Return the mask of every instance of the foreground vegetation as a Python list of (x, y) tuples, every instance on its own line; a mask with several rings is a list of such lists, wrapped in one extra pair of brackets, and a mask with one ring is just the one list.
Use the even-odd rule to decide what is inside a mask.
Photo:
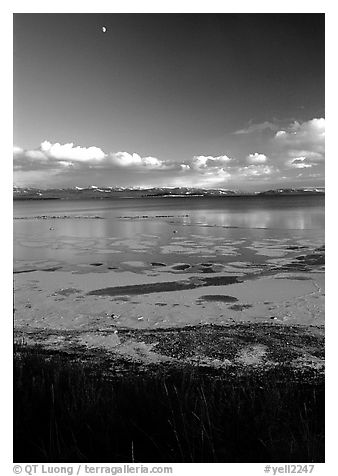
[(296, 379), (290, 369), (280, 367), (264, 372), (253, 372), (241, 377), (219, 372), (209, 373), (200, 368), (185, 365), (169, 371), (160, 366), (146, 372), (128, 370), (124, 375), (105, 372), (87, 362), (69, 358), (68, 354), (46, 352), (37, 347), (16, 346), (14, 358), (14, 462), (263, 462), (324, 462), (324, 386), (322, 380)]

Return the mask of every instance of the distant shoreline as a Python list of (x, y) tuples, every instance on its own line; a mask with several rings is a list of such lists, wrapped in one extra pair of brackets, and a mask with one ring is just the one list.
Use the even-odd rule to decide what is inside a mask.
[(129, 199), (166, 198), (173, 199), (177, 198), (190, 199), (230, 199), (274, 198), (291, 197), (318, 196), (325, 196), (325, 191), (284, 191), (286, 192), (271, 191), (255, 193), (229, 193), (219, 194), (206, 192), (197, 194), (189, 193), (176, 194), (164, 192), (152, 193), (144, 193), (144, 191), (112, 191), (108, 193), (104, 192), (94, 192), (90, 190), (82, 191), (65, 190), (55, 191), (46, 190), (37, 192), (36, 191), (26, 192), (25, 194), (16, 192), (13, 196), (13, 201), (42, 200), (110, 200)]

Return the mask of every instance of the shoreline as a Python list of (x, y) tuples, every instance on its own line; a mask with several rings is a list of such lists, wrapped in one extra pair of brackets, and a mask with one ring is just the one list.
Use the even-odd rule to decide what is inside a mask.
[[(84, 330), (15, 329), (15, 341), (18, 348), (27, 349), (34, 349), (38, 352), (53, 355), (67, 355), (71, 360), (85, 362), (90, 366), (95, 360), (95, 366), (111, 369), (106, 376), (122, 373), (132, 364), (142, 373), (148, 371), (150, 367), (155, 373), (161, 370), (163, 366), (167, 367), (168, 372), (185, 367), (205, 370), (225, 377), (230, 374), (236, 376), (283, 370), (301, 379), (320, 380), (324, 377), (324, 343), (325, 335), (324, 326), (308, 326), (262, 323), (240, 323), (225, 325), (216, 325), (210, 324), (151, 329), (135, 329), (125, 328), (96, 330), (95, 333)], [(95, 339), (91, 339), (91, 333), (95, 335)]]

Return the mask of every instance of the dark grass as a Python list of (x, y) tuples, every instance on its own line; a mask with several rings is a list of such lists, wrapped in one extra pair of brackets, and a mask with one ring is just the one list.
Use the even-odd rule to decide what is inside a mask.
[(101, 369), (80, 361), (71, 361), (66, 355), (44, 352), (40, 349), (21, 346), (15, 348), (14, 363), (14, 462), (252, 462), (324, 462), (324, 385), (321, 381), (304, 382), (295, 380), (283, 369), (240, 377), (204, 373), (191, 367), (177, 368), (170, 372), (160, 368), (152, 372), (128, 372), (124, 375), (109, 376)]

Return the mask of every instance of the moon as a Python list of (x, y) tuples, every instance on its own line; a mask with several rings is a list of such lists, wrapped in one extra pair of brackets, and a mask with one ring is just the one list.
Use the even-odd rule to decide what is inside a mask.
[(108, 30), (107, 29), (104, 25), (102, 28), (102, 32), (104, 33)]

